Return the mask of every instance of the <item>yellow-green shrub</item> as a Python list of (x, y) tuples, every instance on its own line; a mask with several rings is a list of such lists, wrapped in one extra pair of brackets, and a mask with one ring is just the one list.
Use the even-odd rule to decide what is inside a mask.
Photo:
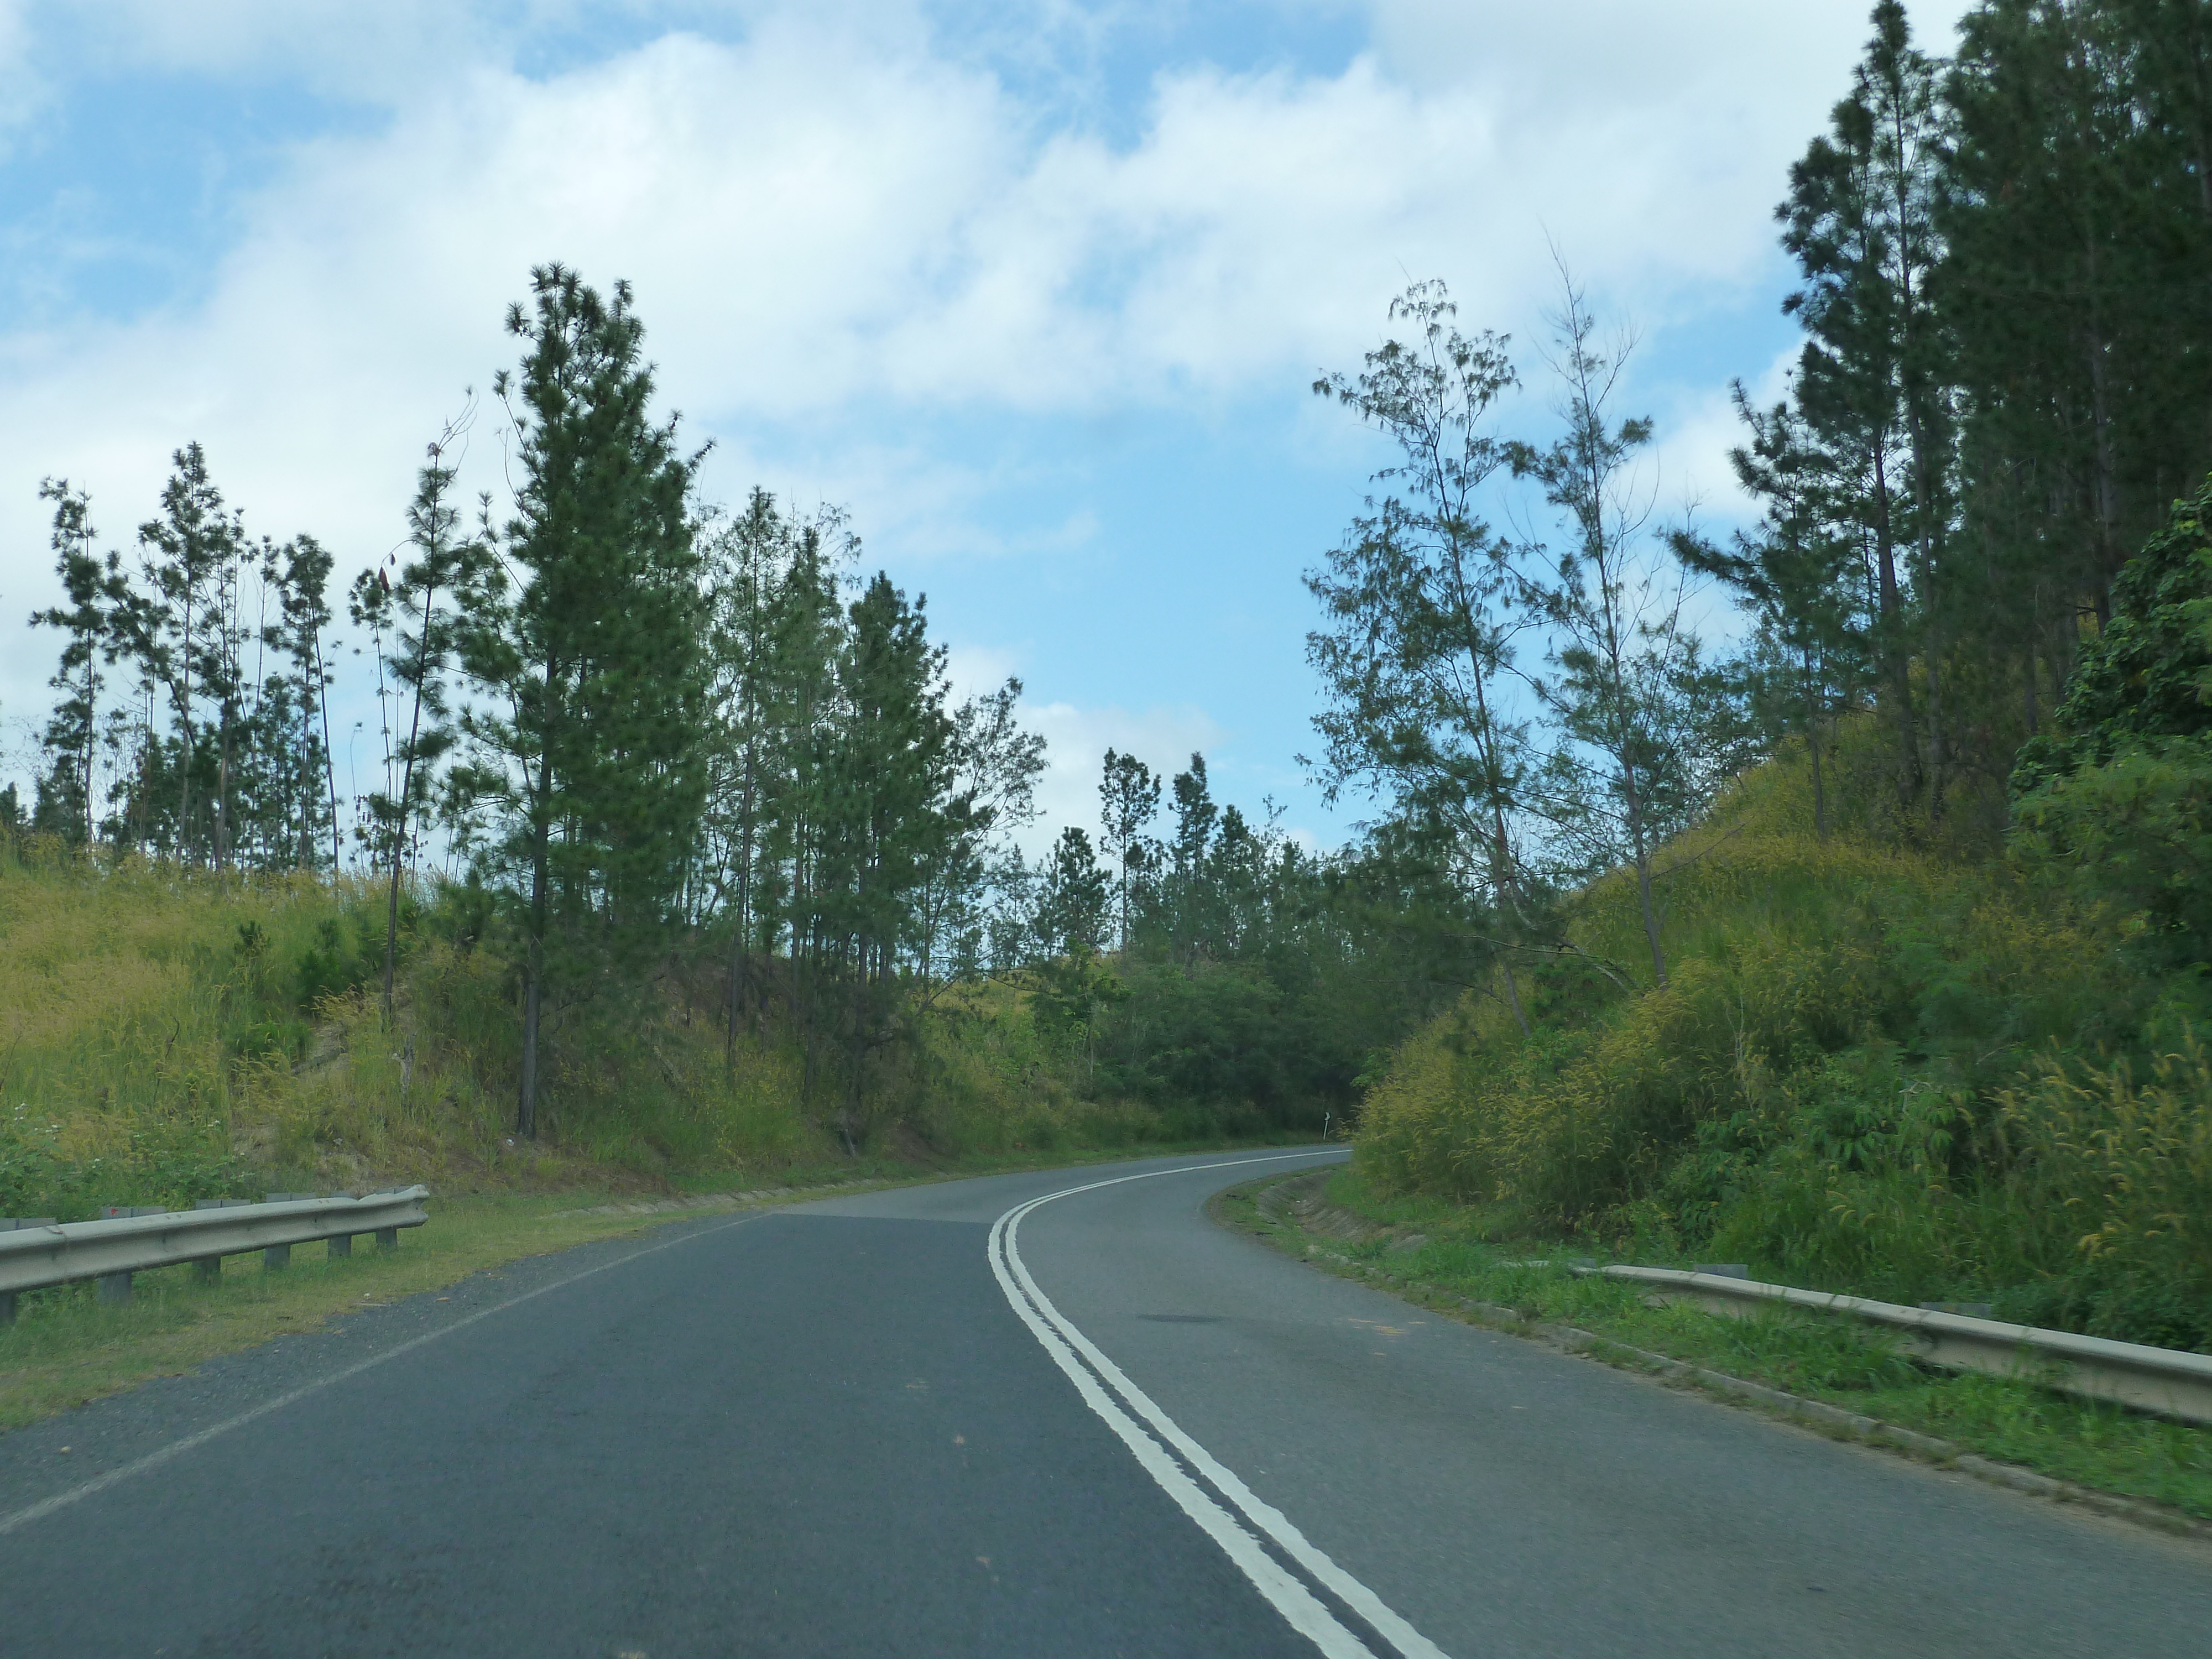
[[(2153, 1286), (2212, 1285), (2203, 1242), (2212, 1234), (2212, 1136), (2202, 1058), (2125, 1058), (2176, 1005), (2127, 963), (2111, 921), (1993, 863), (1969, 866), (1868, 840), (1793, 833), (1803, 804), (1802, 754), (1756, 769), (1705, 825), (1661, 859), (1668, 981), (1651, 987), (1633, 889), (1622, 872), (1579, 894), (1570, 916), (1570, 956), (1521, 970), (1540, 1028), (1525, 1038), (1487, 988), (1404, 1044), (1364, 1102), (1358, 1158), (1376, 1186), (1497, 1206), (1541, 1229), (1577, 1228), (1651, 1254), (1715, 1250), (1816, 1285), (1915, 1298), (1962, 1293), (2113, 1333), (2190, 1329), (2178, 1306), (2195, 1296), (2198, 1332), (2212, 1334), (2212, 1299)], [(1641, 986), (1629, 990), (1556, 962), (1595, 961)]]

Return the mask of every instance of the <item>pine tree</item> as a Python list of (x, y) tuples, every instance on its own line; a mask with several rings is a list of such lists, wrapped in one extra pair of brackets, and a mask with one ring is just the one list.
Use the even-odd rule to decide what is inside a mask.
[(1042, 868), (1033, 925), (1037, 941), (1047, 958), (1097, 954), (1103, 945), (1110, 896), (1106, 871), (1099, 866), (1090, 836), (1080, 826), (1065, 826)]
[[(149, 835), (185, 860), (204, 855), (220, 864), (225, 854), (228, 747), (237, 707), (237, 589), (246, 542), (239, 520), (212, 483), (202, 447), (193, 442), (173, 455), (174, 471), (161, 495), (162, 515), (141, 526), (138, 532), (147, 590), (133, 614), (133, 644), (143, 676), (168, 694), (173, 734), (164, 742), (149, 732), (143, 783), (150, 791), (165, 771), (176, 805), (167, 829), (161, 825), (159, 802), (142, 803)], [(216, 703), (215, 744), (198, 718), (198, 706), (210, 698)], [(205, 828), (196, 805), (205, 806)]]
[(1166, 903), (1170, 951), (1188, 969), (1194, 966), (1215, 921), (1215, 871), (1212, 860), (1221, 812), (1211, 795), (1204, 756), (1194, 751), (1189, 769), (1174, 775), (1170, 784), (1176, 824), (1169, 848)]
[(382, 565), (363, 572), (355, 585), (356, 617), (373, 623), (382, 654), (381, 668), (395, 684), (404, 708), (405, 729), (392, 752), (399, 775), (396, 793), (375, 792), (368, 802), (374, 835), (374, 854), (386, 869), (386, 918), (381, 988), (383, 1017), (388, 1027), (392, 1016), (402, 872), (412, 855), (422, 820), (429, 810), (440, 767), (457, 740), (447, 682), (466, 625), (459, 608), (467, 596), (483, 591), (489, 574), (489, 556), (480, 538), (463, 532), (463, 511), (453, 498), (458, 474), (447, 454), (467, 428), (469, 416), (449, 423), (428, 451), (406, 517), (413, 556), (398, 568), (395, 581)]
[(1839, 474), (1856, 480), (1849, 495), (1872, 551), (1877, 584), (1876, 649), (1896, 743), (1899, 801), (1915, 801), (1932, 778), (1931, 803), (1940, 811), (1947, 757), (1940, 647), (1925, 656), (1929, 750), (1924, 765), (1911, 666), (1919, 639), (1911, 605), (1917, 597), (1923, 623), (1936, 617), (1949, 512), (1948, 347), (1931, 301), (1931, 275), (1942, 251), (1937, 228), (1945, 137), (1937, 65), (1911, 45), (1907, 17), (1899, 0), (1881, 0), (1873, 11), (1874, 35), (1826, 134), (1791, 167), (1790, 197), (1778, 210), (1784, 246), (1799, 265), (1803, 283), (1784, 306), (1808, 330), (1796, 390), (1804, 420)]
[(58, 666), (50, 683), (60, 695), (41, 739), (48, 769), (39, 781), (32, 826), (81, 844), (90, 844), (98, 834), (94, 775), (102, 664), (112, 665), (125, 642), (115, 632), (118, 612), (128, 599), (118, 554), (110, 551), (103, 561), (94, 550), (88, 494), (70, 489), (66, 480), (49, 479), (41, 482), (40, 497), (55, 503), (51, 544), (68, 605), (33, 612), (30, 623), (62, 629), (66, 636)]
[(1162, 783), (1139, 759), (1109, 749), (1104, 754), (1099, 792), (1102, 812), (1103, 848), (1115, 867), (1116, 948), (1127, 952), (1133, 941), (1133, 917), (1141, 911), (1153, 861), (1147, 831), (1158, 810), (1162, 793)]
[(1944, 314), (1958, 339), (1973, 489), (1969, 513), (2002, 586), (1996, 609), (2007, 632), (2032, 642), (2024, 664), (2033, 719), (2035, 657), (2045, 659), (2054, 687), (2074, 661), (2081, 611), (2110, 617), (2112, 584), (2123, 561), (2212, 462), (2212, 189), (2205, 179), (2208, 8), (2166, 1), (1989, 0), (1963, 20), (1960, 53), (1945, 87), (1957, 129), (1943, 227), (1950, 246), (1941, 276)]
[(725, 1040), (725, 1069), (735, 1072), (738, 1030), (750, 1005), (757, 1019), (759, 1005), (752, 966), (756, 939), (773, 907), (765, 864), (771, 793), (777, 773), (778, 714), (777, 603), (795, 560), (793, 530), (767, 491), (755, 489), (742, 515), (718, 526), (703, 545), (711, 621), (708, 641), (711, 717), (707, 735), (708, 791), (705, 819), (712, 885), (730, 931)]
[(302, 533), (284, 545), (276, 561), (280, 602), (279, 620), (269, 639), (292, 665), (282, 684), (278, 714), (267, 738), (281, 755), (278, 766), (285, 784), (283, 809), (278, 815), (283, 844), (289, 849), (279, 865), (303, 869), (318, 868), (323, 836), (329, 838), (331, 871), (340, 867), (338, 811), (328, 714), (329, 670), (325, 635), (332, 618), (326, 588), (335, 560), (315, 538)]
[(1738, 532), (1726, 550), (1685, 532), (1672, 538), (1676, 552), (1689, 567), (1729, 583), (1756, 619), (1756, 633), (1742, 665), (1750, 673), (1752, 699), (1770, 736), (1796, 732), (1804, 738), (1812, 776), (1815, 838), (1829, 834), (1829, 810), (1822, 744), (1831, 718), (1850, 706), (1863, 681), (1875, 627), (1857, 539), (1839, 503), (1829, 458), (1790, 401), (1760, 411), (1738, 381), (1731, 393), (1750, 441), (1729, 452), (1740, 486), (1764, 506), (1761, 520), (1750, 532)]
[(697, 459), (678, 452), (673, 422), (654, 425), (647, 409), (654, 387), (629, 286), (618, 283), (607, 300), (557, 264), (532, 272), (532, 308), (512, 307), (507, 327), (525, 346), (520, 374), (501, 374), (495, 385), (514, 424), (520, 484), (501, 546), (512, 587), (491, 564), (462, 605), (461, 659), (481, 697), (463, 716), (471, 762), (458, 780), (465, 799), (489, 822), (483, 863), (517, 896), (523, 948), (521, 1068), (516, 1130), (526, 1138), (538, 1133), (542, 1020), (548, 989), (580, 994), (594, 963), (635, 961), (665, 937), (704, 792), (693, 738), (703, 711), (697, 560), (688, 500)]

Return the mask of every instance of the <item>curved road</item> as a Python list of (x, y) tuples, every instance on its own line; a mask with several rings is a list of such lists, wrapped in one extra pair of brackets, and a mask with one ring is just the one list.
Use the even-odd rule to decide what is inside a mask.
[(945, 1183), (693, 1223), (533, 1261), (353, 1317), (342, 1331), (279, 1341), (0, 1439), (0, 1656), (2148, 1656), (2204, 1652), (2212, 1621), (2212, 1553), (1821, 1438), (1421, 1310), (1302, 1267), (1203, 1218), (1203, 1200), (1231, 1182), (1340, 1158), (1341, 1150), (1182, 1158)]

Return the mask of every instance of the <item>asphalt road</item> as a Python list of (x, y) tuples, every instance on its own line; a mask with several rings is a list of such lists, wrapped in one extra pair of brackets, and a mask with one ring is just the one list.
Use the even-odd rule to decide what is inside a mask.
[(1820, 1437), (1420, 1310), (1304, 1267), (1203, 1218), (1202, 1200), (1231, 1182), (1340, 1153), (1230, 1164), (1229, 1155), (945, 1183), (683, 1225), (537, 1260), (215, 1364), (0, 1439), (0, 1659), (113, 1655), (823, 1656), (2183, 1656), (2212, 1652), (2212, 1553)]

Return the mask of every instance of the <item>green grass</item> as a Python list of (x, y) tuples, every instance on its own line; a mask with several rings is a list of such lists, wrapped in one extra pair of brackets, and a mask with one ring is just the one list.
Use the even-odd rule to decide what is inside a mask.
[[(1377, 1198), (1352, 1169), (1331, 1176), (1329, 1200), (1389, 1231), (1358, 1243), (1312, 1238), (1291, 1222), (1267, 1218), (1253, 1200), (1266, 1181), (1232, 1190), (1222, 1205), (1224, 1218), (1303, 1256), (1310, 1245), (1435, 1291), (1425, 1299), (1449, 1312), (1460, 1297), (1510, 1309), (1528, 1322), (1571, 1325), (1621, 1345), (1743, 1378), (1954, 1443), (1963, 1449), (2076, 1484), (2212, 1519), (2212, 1431), (2156, 1419), (2004, 1378), (1936, 1372), (1917, 1364), (1881, 1329), (1784, 1308), (1740, 1320), (1682, 1305), (1646, 1307), (1643, 1291), (1624, 1281), (1574, 1275), (1564, 1259), (1584, 1246), (1560, 1245), (1559, 1259), (1532, 1266), (1547, 1253), (1521, 1239), (1503, 1248), (1484, 1237), (1494, 1216), (1431, 1198)], [(1400, 1249), (1414, 1234), (1425, 1242)]]

